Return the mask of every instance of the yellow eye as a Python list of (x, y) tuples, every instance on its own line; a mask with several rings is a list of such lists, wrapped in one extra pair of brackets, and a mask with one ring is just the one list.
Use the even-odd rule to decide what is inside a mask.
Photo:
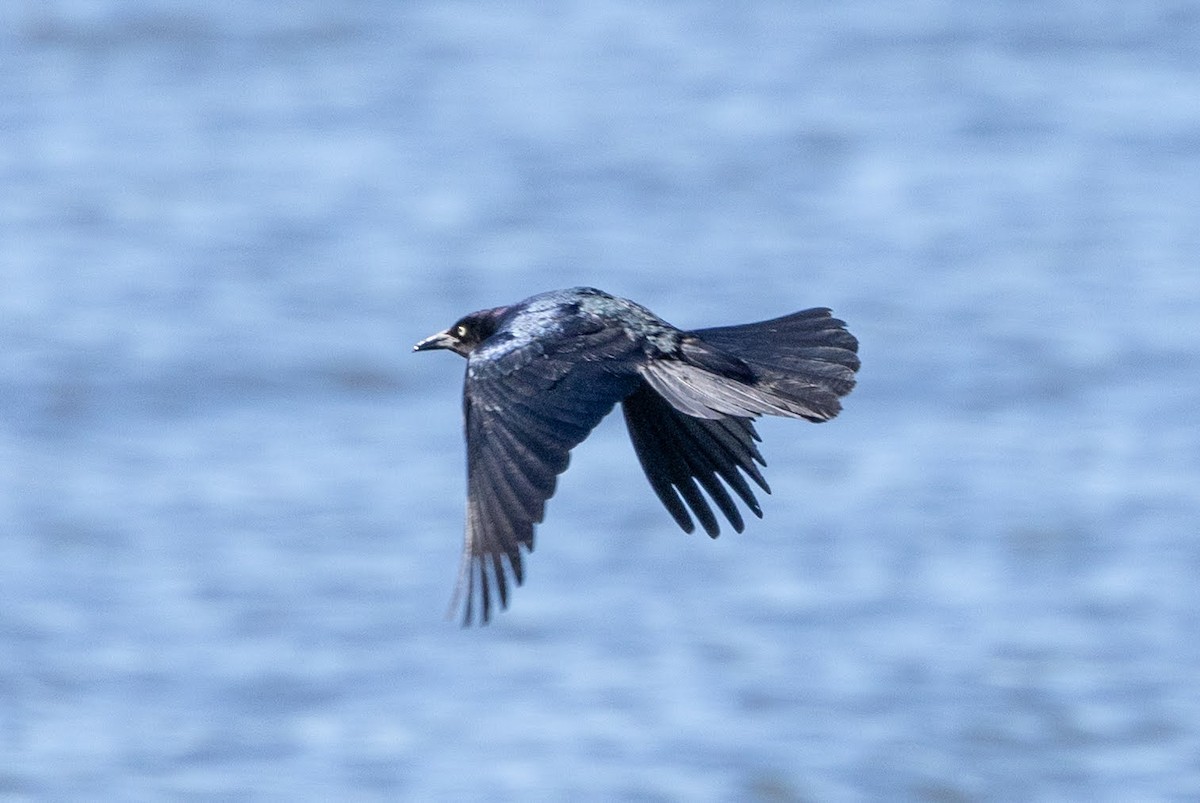
[(466, 337), (468, 330), (466, 326), (462, 324), (460, 324), (455, 327), (453, 331), (454, 335), (460, 339)]

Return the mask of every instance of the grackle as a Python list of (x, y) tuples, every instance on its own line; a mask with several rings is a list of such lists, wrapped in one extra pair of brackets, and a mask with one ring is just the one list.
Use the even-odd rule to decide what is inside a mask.
[(541, 293), (519, 303), (471, 313), (444, 331), (420, 341), (413, 350), (449, 349), (467, 358), (463, 397), (468, 474), (468, 500), (464, 551), (452, 611), (465, 599), (463, 625), (490, 620), (495, 592), (501, 607), (508, 607), (509, 575), (519, 586), (524, 580), (523, 550), (532, 551), (534, 531), (574, 448), (619, 401), (633, 445), (653, 490), (682, 529), (694, 531), (693, 514), (711, 537), (719, 535), (719, 524), (701, 488), (738, 533), (745, 527), (730, 490), (759, 518), (763, 514), (746, 477), (767, 493), (771, 492), (757, 465), (764, 465), (752, 419), (764, 413), (821, 422), (836, 417), (860, 367), (857, 340), (827, 308), (814, 308), (758, 323), (684, 331), (674, 327), (636, 303), (587, 287)]

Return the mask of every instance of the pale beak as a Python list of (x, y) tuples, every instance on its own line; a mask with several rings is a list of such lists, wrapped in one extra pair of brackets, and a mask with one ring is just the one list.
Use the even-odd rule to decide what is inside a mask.
[(420, 341), (413, 347), (413, 351), (417, 351), (441, 349), (454, 349), (458, 342), (448, 329), (430, 336)]

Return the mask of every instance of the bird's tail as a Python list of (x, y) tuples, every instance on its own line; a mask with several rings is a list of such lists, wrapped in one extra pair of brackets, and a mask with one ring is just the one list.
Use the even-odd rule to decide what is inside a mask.
[(700, 417), (768, 414), (802, 418), (819, 422), (835, 417), (841, 409), (840, 397), (852, 391), (859, 364), (857, 339), (845, 329), (844, 321), (833, 318), (828, 308), (816, 308), (758, 323), (703, 329), (688, 333), (682, 345), (683, 360), (653, 362), (647, 380), (681, 412)]

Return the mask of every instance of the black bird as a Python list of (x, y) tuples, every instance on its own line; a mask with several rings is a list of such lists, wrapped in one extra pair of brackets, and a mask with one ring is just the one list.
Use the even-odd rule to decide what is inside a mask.
[(739, 533), (745, 525), (729, 489), (760, 519), (763, 513), (745, 477), (771, 492), (756, 463), (765, 467), (752, 419), (763, 413), (821, 422), (835, 417), (860, 365), (857, 340), (827, 308), (813, 308), (759, 323), (684, 331), (670, 325), (639, 304), (589, 287), (540, 293), (516, 304), (470, 313), (448, 329), (418, 342), (413, 350), (449, 349), (467, 358), (463, 398), (468, 470), (468, 501), (463, 556), (452, 608), (466, 595), (463, 625), (490, 620), (494, 588), (502, 608), (508, 605), (509, 573), (519, 586), (524, 578), (522, 547), (532, 552), (535, 525), (543, 520), (545, 503), (554, 493), (557, 477), (568, 467), (569, 453), (619, 401), (633, 445), (653, 490), (683, 530), (693, 532), (692, 513), (711, 537), (719, 535), (718, 520), (700, 491), (701, 487)]

